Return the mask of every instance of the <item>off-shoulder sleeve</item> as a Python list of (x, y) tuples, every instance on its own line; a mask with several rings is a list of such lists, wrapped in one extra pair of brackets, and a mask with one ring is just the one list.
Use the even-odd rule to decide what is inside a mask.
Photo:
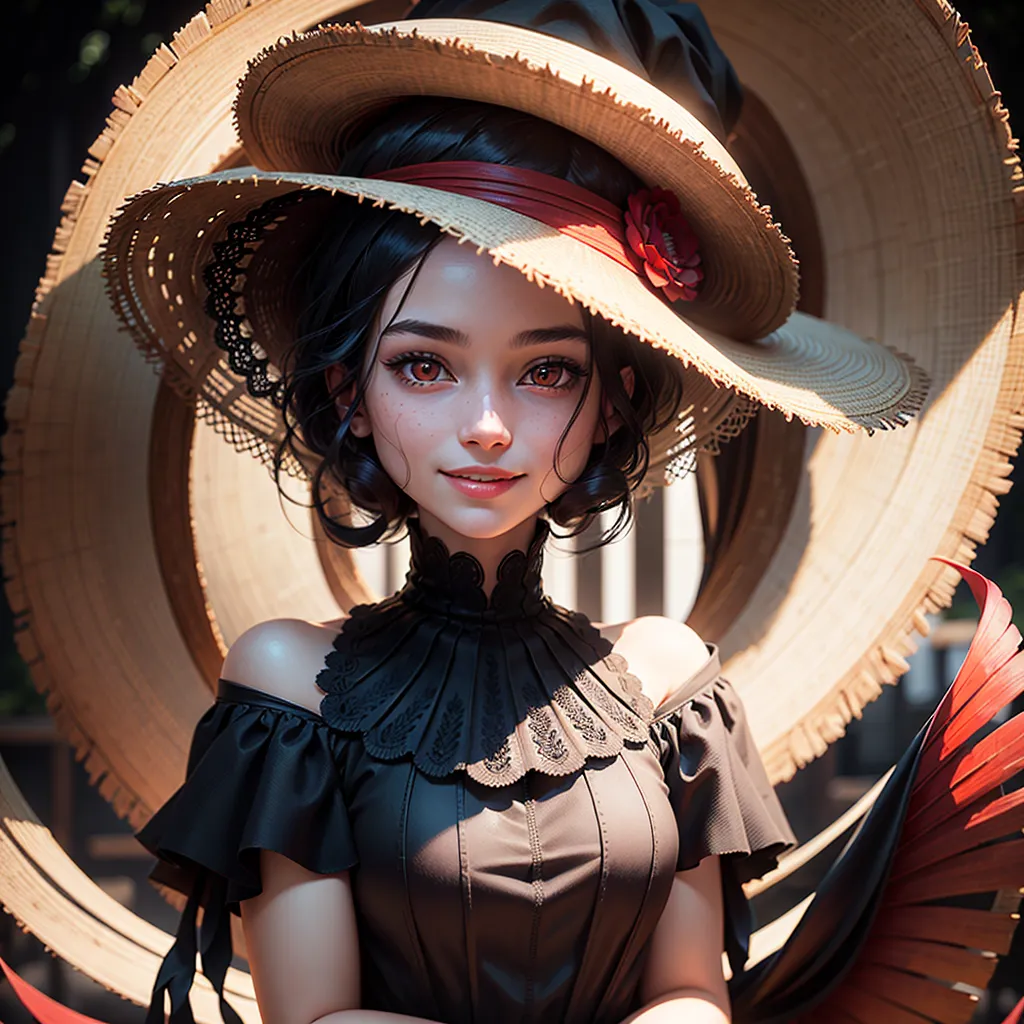
[(779, 855), (796, 842), (749, 731), (742, 702), (731, 685), (720, 674), (717, 652), (713, 652), (706, 666), (657, 709), (652, 727), (679, 830), (678, 871), (694, 867), (707, 856), (718, 855), (728, 859), (739, 882), (760, 877), (775, 866)]
[(725, 948), (734, 972), (743, 968), (754, 923), (741, 884), (773, 870), (780, 855), (796, 841), (765, 770), (747, 724), (743, 704), (731, 685), (722, 678), (717, 651), (712, 648), (708, 664), (657, 708), (650, 732), (660, 752), (660, 759), (679, 833), (678, 871), (693, 868), (709, 855), (721, 857), (725, 918)]
[(316, 873), (333, 873), (355, 867), (357, 860), (334, 749), (341, 738), (316, 715), (306, 709), (235, 684), (221, 685), (221, 696), (198, 723), (193, 736), (184, 783), (135, 836), (159, 861), (149, 877), (186, 895), (192, 891), (200, 867), (225, 879), (228, 908), (238, 914), (238, 902), (261, 893), (259, 850), (274, 850)]
[(728, 859), (740, 883), (759, 878), (774, 867), (779, 854), (796, 841), (760, 758), (737, 692), (722, 677), (717, 651), (713, 647), (707, 665), (677, 690), (655, 712), (651, 732), (659, 750), (670, 800), (679, 825), (679, 849), (678, 870), (696, 866), (703, 858), (717, 854)]
[[(259, 850), (277, 851), (315, 873), (330, 874), (353, 868), (358, 862), (339, 773), (340, 745), (348, 741), (309, 710), (252, 689), (221, 681), (218, 699), (198, 723), (193, 736), (184, 783), (135, 836), (159, 860), (149, 877), (188, 896), (173, 945), (163, 960), (154, 985), (145, 1024), (164, 1024), (165, 992), (171, 999), (170, 1024), (194, 1024), (188, 1001), (199, 951), (204, 973), (219, 995), (224, 1024), (243, 1024), (223, 995), (223, 984), (232, 955), (229, 911), (239, 913), (239, 902), (261, 893)], [(197, 930), (198, 907), (205, 908), (201, 924)]]

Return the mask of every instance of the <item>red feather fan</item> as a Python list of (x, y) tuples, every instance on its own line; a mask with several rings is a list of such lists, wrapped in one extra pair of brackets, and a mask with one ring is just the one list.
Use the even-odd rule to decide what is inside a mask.
[[(987, 911), (942, 904), (957, 898), (1010, 889), (1015, 912), (1024, 879), (1024, 789), (1003, 794), (1002, 787), (1024, 768), (1024, 714), (1016, 715), (986, 735), (977, 738), (997, 714), (1024, 692), (1024, 652), (1020, 652), (1021, 634), (1011, 622), (1012, 609), (997, 586), (974, 570), (946, 561), (964, 576), (980, 608), (980, 621), (964, 663), (930, 721), (912, 789), (911, 800), (879, 911), (852, 970), (823, 1003), (798, 1024), (924, 1024), (965, 1024), (977, 1010), (977, 996), (954, 985), (985, 988), (1000, 956), (1008, 951), (1018, 919), (1004, 904)], [(1015, 1024), (1024, 1014), (1024, 1001), (1004, 1023)]]

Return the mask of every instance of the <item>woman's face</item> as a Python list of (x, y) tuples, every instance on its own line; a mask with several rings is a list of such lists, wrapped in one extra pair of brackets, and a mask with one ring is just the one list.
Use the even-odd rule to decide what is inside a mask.
[[(384, 327), (377, 346), (369, 346), (365, 400), (351, 423), (354, 434), (373, 437), (380, 462), (395, 482), (416, 502), (426, 526), (432, 520), (464, 538), (496, 538), (533, 517), (582, 473), (595, 439), (601, 437), (601, 387), (593, 369), (580, 307), (528, 281), (520, 272), (476, 254), (473, 247), (445, 237), (427, 256), (406, 295), (410, 273), (395, 283), (385, 299), (379, 323)], [(583, 403), (559, 450), (559, 443), (583, 395)]]

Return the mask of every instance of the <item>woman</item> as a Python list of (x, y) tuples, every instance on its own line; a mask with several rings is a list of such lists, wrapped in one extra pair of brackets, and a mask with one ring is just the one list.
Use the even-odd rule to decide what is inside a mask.
[[(731, 952), (746, 944), (740, 883), (766, 871), (793, 838), (752, 747), (735, 694), (718, 676), (715, 657), (688, 626), (658, 616), (596, 629), (581, 616), (549, 605), (539, 582), (547, 519), (578, 533), (609, 508), (627, 523), (632, 492), (647, 472), (648, 437), (671, 425), (681, 401), (680, 377), (671, 360), (561, 296), (407, 215), (337, 198), (300, 277), (302, 320), (281, 399), (292, 430), (277, 458), (315, 456), (314, 489), (324, 531), (343, 544), (366, 543), (407, 524), (413, 539), (413, 571), (400, 596), (325, 626), (284, 619), (260, 624), (235, 641), (224, 664), (221, 702), (202, 730), (214, 733), (188, 786), (139, 836), (164, 859), (210, 864), (179, 829), (206, 845), (220, 808), (197, 808), (189, 791), (235, 800), (264, 786), (255, 776), (215, 783), (259, 731), (264, 768), (288, 779), (278, 746), (294, 719), (272, 702), (277, 725), (265, 733), (267, 696), (304, 709), (304, 757), (326, 748), (341, 772), (344, 810), (330, 761), (312, 762), (323, 789), (299, 800), (313, 819), (288, 821), (270, 806), (247, 808), (244, 831), (272, 829), (222, 870), (259, 876), (259, 896), (237, 894), (261, 1011), (267, 1021), (314, 1021), (331, 1011), (370, 1021), (369, 1007), (416, 1019), (626, 1020), (641, 1004), (652, 1006), (638, 1021), (668, 1012), (711, 1023), (729, 1019), (722, 969), (723, 885), (718, 855), (726, 855)], [(555, 176), (621, 207), (642, 185), (626, 168), (584, 139), (538, 119), (490, 105), (429, 98), (398, 104), (345, 155), (339, 174), (363, 177), (412, 163)], [(357, 526), (331, 515), (328, 485), (339, 485), (370, 522)], [(228, 243), (206, 271), (215, 308), (218, 280), (235, 280), (237, 254)], [(698, 675), (703, 683), (690, 706), (654, 719), (652, 709)], [(392, 899), (405, 886), (410, 905), (401, 924)], [(312, 828), (324, 843), (307, 847)]]
[[(284, 426), (275, 469), (307, 471), (324, 531), (341, 544), (371, 543), (406, 524), (413, 540), (413, 572), (400, 595), (324, 626), (282, 619), (254, 627), (230, 648), (217, 701), (196, 729), (185, 783), (138, 836), (161, 859), (153, 878), (190, 895), (176, 942), (158, 977), (149, 1019), (160, 1020), (167, 991), (174, 1021), (187, 1021), (199, 905), (204, 972), (219, 990), (231, 955), (227, 909), (241, 912), (260, 1009), (266, 1021), (491, 1020), (649, 1022), (791, 1019), (812, 1009), (852, 964), (880, 903), (926, 740), (922, 736), (796, 938), (767, 970), (741, 976), (749, 927), (741, 883), (766, 872), (792, 839), (715, 654), (688, 627), (656, 617), (600, 628), (544, 599), (539, 558), (549, 522), (578, 533), (603, 510), (623, 513), (650, 468), (683, 460), (755, 401), (834, 429), (899, 425), (924, 401), (924, 373), (888, 350), (793, 313), (797, 272), (783, 236), (749, 194), (719, 142), (737, 108), (736, 80), (696, 11), (684, 5), (560, 9), (502, 4), (457, 12), (535, 26), (537, 32), (464, 22), (461, 46), (384, 30), (326, 29), (264, 53), (242, 85), (238, 115), (248, 153), (270, 172), (227, 172), (139, 196), (115, 224), (106, 253), (112, 297), (139, 341), (181, 342), (191, 361), (203, 361), (202, 300), (216, 325), (216, 341), (255, 399), (275, 398)], [(565, 26), (636, 68), (669, 70), (673, 98), (557, 36)], [(695, 377), (724, 386), (725, 406), (694, 400)], [(618, 98), (571, 79), (580, 67), (618, 88)], [(739, 978), (732, 1010), (719, 967), (723, 950)], [(505, 56), (478, 57), (505, 32)], [(422, 3), (417, 16), (451, 13)]]

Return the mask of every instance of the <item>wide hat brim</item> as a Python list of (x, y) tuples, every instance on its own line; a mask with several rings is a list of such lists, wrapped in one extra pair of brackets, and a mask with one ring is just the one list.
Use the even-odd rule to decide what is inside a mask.
[[(841, 432), (895, 426), (920, 407), (927, 387), (923, 371), (888, 348), (811, 317), (797, 313), (765, 339), (745, 343), (726, 337), (690, 319), (652, 292), (640, 276), (579, 241), (522, 214), (480, 200), (408, 183), (295, 172), (263, 172), (244, 167), (177, 182), (143, 192), (129, 201), (112, 224), (104, 253), (104, 269), (114, 306), (142, 348), (170, 365), (180, 384), (201, 395), (232, 422), (271, 442), (280, 434), (269, 420), (269, 403), (255, 403), (228, 368), (226, 355), (215, 343), (203, 273), (230, 229), (266, 205), (273, 213), (231, 276), (247, 333), (278, 368), (295, 337), (296, 321), (292, 283), (313, 226), (323, 223), (323, 203), (333, 197), (349, 197), (411, 214), (504, 263), (676, 359), (712, 385), (700, 388), (698, 417), (706, 420), (709, 404), (725, 406), (711, 394), (718, 387), (807, 423)], [(653, 445), (655, 467), (663, 464), (678, 437), (670, 431)], [(693, 408), (693, 395), (685, 393), (686, 411)], [(270, 201), (294, 197), (278, 207)]]
[(342, 145), (366, 116), (403, 97), (428, 96), (464, 99), (516, 109), (561, 126), (593, 142), (627, 166), (646, 184), (674, 191), (699, 241), (705, 277), (697, 300), (688, 304), (686, 317), (728, 337), (743, 341), (763, 337), (783, 324), (797, 305), (798, 270), (788, 241), (766, 207), (759, 204), (737, 164), (715, 135), (685, 108), (638, 75), (605, 58), (555, 37), (512, 25), (465, 19), (424, 19), (369, 25), (329, 25), (281, 40), (254, 59), (240, 85), (234, 109), (238, 131), (249, 160), (260, 169), (331, 175), (338, 170)]

